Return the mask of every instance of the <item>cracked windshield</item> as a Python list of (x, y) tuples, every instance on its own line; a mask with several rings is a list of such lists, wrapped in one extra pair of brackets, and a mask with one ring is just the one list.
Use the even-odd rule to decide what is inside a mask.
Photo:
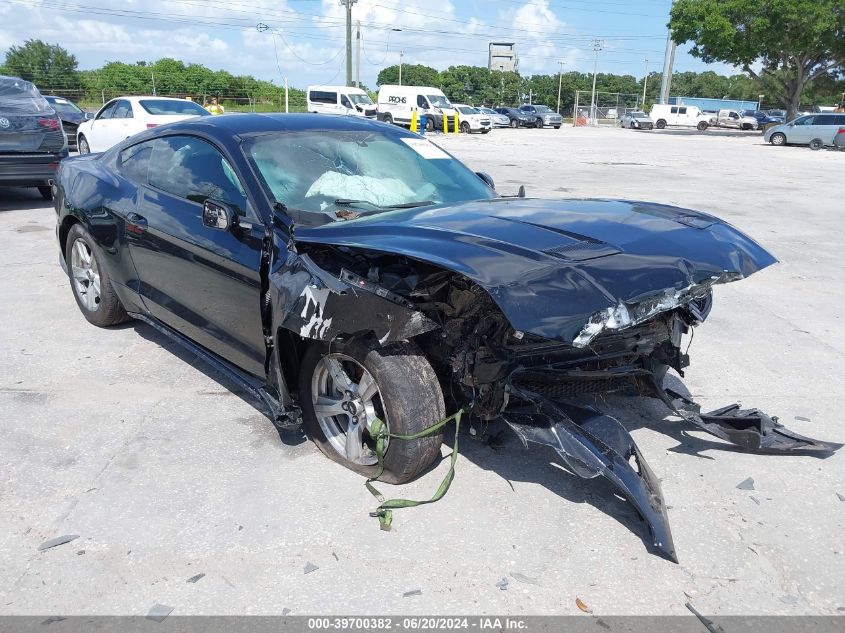
[(337, 219), (348, 219), (388, 210), (492, 198), (496, 195), (479, 177), (434, 144), (418, 137), (400, 136), (391, 130), (389, 134), (368, 130), (336, 132), (330, 135), (320, 131), (262, 135), (246, 142), (246, 152), (259, 172), (264, 185), (274, 201), (283, 205), (302, 223), (319, 223)]

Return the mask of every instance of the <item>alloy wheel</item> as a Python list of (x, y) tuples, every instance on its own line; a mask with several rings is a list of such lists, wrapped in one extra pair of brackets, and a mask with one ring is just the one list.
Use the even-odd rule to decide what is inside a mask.
[(74, 290), (81, 303), (91, 312), (96, 311), (99, 307), (101, 300), (100, 276), (97, 262), (88, 244), (83, 239), (76, 239), (72, 246), (71, 261), (71, 272)]
[(379, 418), (389, 430), (389, 422), (382, 404), (380, 391), (372, 374), (362, 365), (350, 356), (338, 353), (328, 353), (320, 359), (314, 369), (311, 388), (313, 407), (317, 421), (330, 446), (346, 460), (359, 465), (371, 466), (377, 463), (375, 436), (370, 433), (374, 419)]

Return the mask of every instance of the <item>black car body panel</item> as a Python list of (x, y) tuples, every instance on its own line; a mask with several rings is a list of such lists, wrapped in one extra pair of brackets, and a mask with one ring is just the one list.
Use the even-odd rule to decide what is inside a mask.
[(463, 274), (486, 290), (516, 329), (547, 338), (573, 343), (593, 316), (626, 304), (631, 307), (685, 289), (747, 276), (777, 261), (767, 251), (731, 226), (711, 216), (670, 206), (615, 200), (582, 200), (554, 201), (521, 198), (470, 202), (445, 208), (410, 209), (297, 231), (297, 240), (395, 253), (400, 243), (402, 254)]
[(67, 138), (70, 149), (76, 149), (77, 143), (77, 132), (79, 125), (87, 119), (86, 113), (77, 106), (68, 100), (63, 98), (51, 95), (45, 95), (45, 99), (53, 107), (61, 121)]
[(53, 178), (58, 164), (67, 154), (67, 142), (59, 118), (34, 85), (19, 78), (0, 76), (0, 185), (13, 186), (44, 186)]
[[(624, 200), (542, 200), (498, 197), (361, 214), (348, 209), (334, 218), (320, 211), (307, 222), (274, 196), (243, 149), (262, 135), (318, 131), (320, 141), (359, 132), (387, 136), (412, 146), (425, 140), (400, 128), (359, 118), (316, 115), (227, 115), (182, 121), (143, 132), (101, 154), (68, 159), (60, 165), (56, 188), (57, 234), (63, 254), (70, 227), (80, 222), (99, 246), (124, 310), (151, 323), (239, 380), (250, 393), (259, 393), (279, 426), (296, 426), (301, 420), (297, 375), (304, 352), (316, 344), (354, 341), (372, 348), (411, 339), (435, 371), (454, 407), (466, 408), (489, 434), (509, 426), (525, 441), (551, 445), (575, 473), (586, 478), (603, 476), (631, 501), (649, 526), (650, 546), (662, 556), (677, 560), (659, 483), (622, 424), (597, 409), (576, 404), (572, 398), (627, 389), (660, 400), (690, 424), (749, 450), (827, 455), (840, 446), (793, 435), (760, 411), (726, 408), (701, 415), (693, 403), (663, 389), (660, 378), (670, 366), (682, 375), (689, 362), (681, 337), (708, 317), (714, 285), (739, 280), (777, 261), (751, 238), (713, 216), (672, 206)], [(140, 156), (148, 140), (163, 145), (174, 135), (188, 135), (212, 146), (228, 163), (242, 186), (242, 212), (222, 229), (206, 224), (205, 202), (176, 197), (149, 184), (150, 168), (133, 177), (133, 152)], [(321, 155), (328, 173), (342, 165)], [(222, 173), (209, 178), (223, 187), (230, 178)]]

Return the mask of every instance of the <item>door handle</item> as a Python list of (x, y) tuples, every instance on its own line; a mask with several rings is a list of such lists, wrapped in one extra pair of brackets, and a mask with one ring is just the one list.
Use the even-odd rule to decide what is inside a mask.
[(142, 234), (148, 229), (148, 223), (145, 217), (131, 211), (126, 217), (126, 231), (138, 235)]

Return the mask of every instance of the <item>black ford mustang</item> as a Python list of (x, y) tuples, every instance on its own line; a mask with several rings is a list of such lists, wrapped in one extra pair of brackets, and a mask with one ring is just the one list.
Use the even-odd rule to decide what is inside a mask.
[[(475, 428), (489, 434), (511, 427), (524, 441), (552, 445), (572, 471), (586, 478), (605, 476), (636, 507), (651, 531), (650, 547), (674, 561), (675, 552), (659, 485), (624, 426), (581, 398), (586, 394), (625, 390), (660, 399), (685, 421), (751, 450), (825, 455), (839, 447), (790, 433), (765, 413), (731, 406), (705, 415), (687, 398), (663, 388), (661, 379), (670, 366), (680, 372), (689, 362), (681, 347), (681, 336), (708, 316), (714, 285), (744, 278), (776, 261), (754, 241), (713, 216), (665, 205), (615, 200), (544, 200), (498, 197), (488, 176), (474, 173), (431, 142), (393, 126), (357, 118), (310, 115), (233, 115), (186, 120), (135, 135), (104, 153), (63, 160), (55, 186), (58, 240), (76, 301), (89, 322), (106, 327), (130, 318), (142, 319), (192, 349), (260, 397), (279, 426), (303, 426), (327, 456), (368, 477), (377, 472), (376, 419), (393, 434), (412, 435), (446, 417), (447, 411), (466, 409)], [(384, 456), (384, 480), (403, 483), (423, 471), (440, 451), (440, 434), (409, 440), (389, 437)]]

